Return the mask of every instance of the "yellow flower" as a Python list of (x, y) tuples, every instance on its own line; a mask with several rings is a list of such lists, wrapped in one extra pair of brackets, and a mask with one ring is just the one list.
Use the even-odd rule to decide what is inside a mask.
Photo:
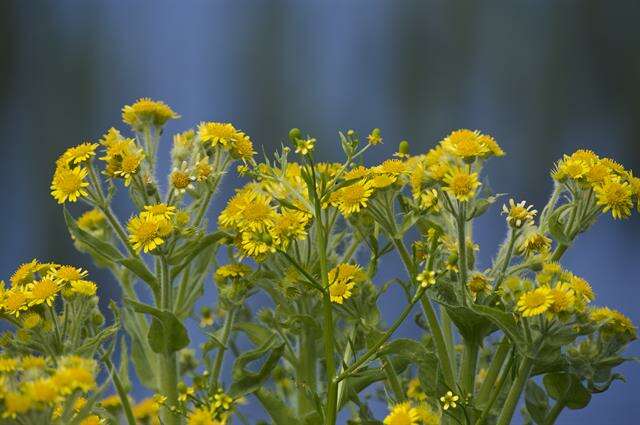
[(80, 280), (84, 278), (88, 275), (88, 271), (73, 266), (65, 265), (58, 268), (51, 272), (51, 275), (55, 282), (60, 285)]
[(113, 173), (114, 176), (124, 179), (125, 186), (129, 186), (133, 177), (139, 170), (141, 163), (145, 156), (144, 152), (140, 149), (130, 149), (123, 153), (122, 153), (119, 166)]
[(137, 252), (144, 251), (145, 253), (153, 250), (165, 242), (161, 234), (162, 232), (161, 224), (168, 221), (163, 218), (149, 215), (132, 217), (127, 225), (127, 228), (129, 232), (129, 241)]
[(18, 415), (26, 413), (32, 406), (32, 401), (28, 396), (21, 393), (15, 392), (7, 392), (4, 396), (4, 408), (2, 414), (2, 418), (14, 418)]
[(237, 132), (235, 139), (232, 142), (230, 152), (231, 156), (236, 159), (240, 159), (246, 161), (251, 159), (255, 153), (253, 149), (253, 144), (250, 138), (245, 133), (241, 132)]
[(191, 396), (195, 393), (195, 391), (194, 387), (182, 384), (179, 386), (179, 390), (178, 401), (184, 402)]
[(214, 395), (214, 399), (212, 404), (213, 410), (217, 413), (222, 413), (231, 409), (233, 402), (233, 398), (221, 391), (219, 391)]
[(175, 168), (170, 175), (170, 181), (172, 188), (176, 190), (176, 192), (181, 193), (185, 193), (187, 189), (193, 189), (192, 181), (194, 181), (196, 177), (191, 176), (187, 171)]
[(584, 279), (580, 277), (570, 274), (569, 277), (569, 285), (581, 302), (585, 303), (589, 303), (595, 299), (595, 294), (590, 284)]
[(239, 237), (239, 246), (244, 255), (254, 258), (257, 261), (263, 261), (268, 254), (276, 252), (277, 248), (275, 241), (268, 231), (243, 231)]
[(523, 317), (532, 317), (546, 312), (550, 307), (553, 301), (549, 287), (540, 287), (533, 290), (528, 291), (521, 295), (517, 303), (517, 308)]
[(239, 214), (238, 227), (244, 231), (262, 231), (268, 227), (273, 226), (277, 215), (271, 204), (271, 197), (262, 194), (256, 193), (252, 198), (252, 202), (245, 204), (240, 215)]
[(32, 329), (38, 326), (42, 321), (42, 317), (37, 313), (28, 313), (26, 314), (25, 314), (22, 320), (22, 324), (23, 328), (28, 329)]
[(160, 407), (153, 398), (149, 397), (149, 398), (144, 399), (134, 406), (132, 409), (134, 417), (139, 420), (148, 419), (152, 419), (157, 417)]
[(364, 273), (359, 266), (345, 263), (343, 263), (338, 265), (329, 271), (328, 276), (330, 297), (331, 301), (340, 304), (345, 300), (351, 297), (353, 287), (358, 283), (364, 281), (365, 277)]
[(418, 411), (414, 408), (413, 408), (409, 402), (405, 402), (394, 405), (390, 412), (383, 421), (384, 425), (416, 425), (419, 423), (420, 419)]
[(90, 297), (95, 295), (97, 291), (97, 287), (95, 283), (85, 280), (77, 280), (72, 282), (71, 283), (71, 292), (73, 293), (82, 295)]
[(551, 306), (549, 307), (549, 311), (555, 313), (565, 312), (573, 310), (575, 301), (575, 293), (570, 284), (562, 282), (550, 289), (550, 293), (552, 300)]
[(551, 239), (540, 233), (536, 232), (532, 232), (525, 237), (518, 250), (523, 253), (527, 256), (529, 256), (535, 253), (540, 253), (548, 251), (551, 245)]
[(421, 422), (421, 425), (441, 425), (441, 416), (439, 412), (435, 410), (427, 403), (421, 403), (415, 408), (418, 413), (419, 418)]
[(449, 170), (449, 172), (445, 175), (444, 180), (446, 185), (444, 189), (461, 202), (468, 201), (474, 196), (477, 189), (480, 185), (477, 173), (470, 173), (460, 168), (456, 167)]
[(480, 273), (474, 273), (470, 278), (467, 285), (471, 293), (474, 300), (475, 301), (478, 295), (482, 293), (487, 294), (491, 293), (492, 287), (487, 278), (484, 274)]
[(406, 394), (408, 398), (417, 400), (422, 401), (427, 398), (426, 394), (422, 391), (420, 381), (417, 377), (413, 378), (409, 381)]
[(213, 413), (209, 407), (201, 407), (195, 409), (188, 414), (187, 425), (218, 425), (219, 422), (213, 419)]
[(41, 266), (37, 260), (33, 259), (31, 262), (25, 263), (19, 266), (10, 278), (12, 286), (24, 285), (30, 282), (34, 279), (34, 275), (39, 271)]
[(390, 186), (395, 183), (397, 180), (396, 176), (384, 174), (374, 176), (370, 181), (372, 187), (378, 189), (383, 189)]
[(588, 183), (593, 187), (602, 184), (613, 176), (610, 168), (604, 163), (598, 159), (596, 159), (589, 163), (589, 169), (585, 176)]
[(84, 213), (78, 218), (77, 223), (79, 228), (83, 230), (88, 232), (95, 231), (101, 228), (106, 219), (103, 212), (97, 209), (93, 209)]
[(502, 208), (502, 212), (507, 215), (506, 219), (510, 226), (514, 228), (519, 228), (528, 223), (532, 222), (534, 218), (537, 213), (537, 210), (530, 210), (534, 207), (531, 205), (525, 207), (526, 201), (522, 201), (516, 204), (513, 199), (510, 199), (508, 207), (505, 203)]
[(269, 229), (271, 234), (279, 245), (284, 249), (288, 246), (290, 240), (295, 239), (304, 240), (307, 236), (306, 228), (311, 218), (311, 216), (305, 212), (293, 210), (285, 210), (280, 214), (276, 215), (274, 223)]
[(252, 269), (248, 265), (233, 263), (231, 264), (224, 265), (218, 268), (215, 273), (215, 277), (216, 281), (221, 282), (227, 279), (235, 279), (243, 277), (250, 273), (251, 273)]
[(96, 143), (85, 142), (79, 145), (70, 148), (62, 155), (66, 162), (66, 165), (73, 164), (75, 165), (83, 163), (87, 161), (96, 155), (96, 149), (100, 146)]
[(40, 369), (44, 369), (47, 364), (46, 358), (32, 355), (28, 355), (20, 358), (20, 366), (23, 370), (27, 371), (31, 369), (37, 370)]
[(351, 214), (360, 212), (362, 208), (366, 208), (368, 204), (368, 201), (373, 192), (373, 189), (370, 182), (364, 182), (360, 181), (351, 185), (344, 187), (333, 193), (332, 202), (346, 218)]
[(29, 300), (28, 305), (29, 307), (45, 303), (49, 306), (52, 306), (56, 296), (60, 289), (59, 285), (49, 278), (44, 278), (44, 279), (31, 283), (27, 285), (28, 296)]
[(209, 158), (208, 157), (204, 157), (197, 162), (194, 167), (195, 173), (195, 180), (201, 182), (207, 180), (211, 175), (213, 173), (213, 169), (212, 165), (208, 162)]
[(132, 105), (127, 105), (122, 108), (122, 118), (123, 122), (131, 126), (134, 131), (141, 131), (147, 126), (152, 126), (161, 127), (169, 120), (181, 117), (167, 105), (160, 101), (154, 101), (148, 98), (141, 98)]
[(99, 416), (94, 414), (91, 414), (82, 420), (79, 424), (80, 425), (99, 425), (103, 423)]
[(436, 189), (428, 189), (414, 195), (414, 197), (417, 201), (418, 206), (421, 210), (425, 211), (429, 211), (438, 212), (440, 208), (439, 209), (438, 202), (438, 193)]
[(6, 292), (4, 300), (2, 304), (2, 308), (8, 313), (17, 317), (19, 317), (21, 311), (27, 310), (28, 306), (29, 299), (26, 291), (18, 287), (15, 287)]
[(436, 282), (436, 272), (434, 271), (429, 271), (425, 269), (415, 277), (420, 286), (424, 288), (434, 285)]
[(8, 357), (0, 356), (0, 373), (10, 373), (16, 371), (18, 367), (19, 363), (17, 359), (10, 357)]
[(440, 398), (440, 400), (443, 404), (443, 409), (447, 411), (450, 407), (451, 408), (455, 409), (457, 407), (457, 403), (459, 399), (459, 395), (454, 395), (451, 391), (447, 391), (445, 395)]
[(163, 203), (148, 205), (144, 206), (144, 211), (139, 215), (148, 215), (156, 217), (162, 217), (169, 220), (174, 216), (176, 211), (176, 207), (171, 205), (167, 205)]
[(554, 171), (552, 171), (552, 178), (560, 182), (564, 182), (568, 178), (575, 180), (583, 179), (587, 173), (589, 169), (586, 161), (582, 159), (574, 158), (564, 155), (563, 159), (557, 162)]
[(374, 145), (378, 145), (378, 144), (382, 143), (383, 139), (381, 135), (381, 132), (379, 128), (374, 128), (371, 132), (367, 137), (367, 140), (369, 144)]
[(227, 203), (226, 207), (220, 214), (218, 218), (218, 222), (221, 228), (226, 229), (231, 229), (236, 228), (243, 214), (244, 209), (253, 202), (253, 200), (256, 195), (253, 191), (244, 189), (235, 194)]
[(597, 205), (601, 206), (604, 213), (610, 211), (614, 219), (622, 219), (630, 216), (633, 205), (632, 198), (633, 193), (630, 185), (626, 182), (622, 182), (616, 179), (609, 179), (600, 186), (596, 186), (594, 189), (596, 196)]
[(208, 142), (213, 148), (219, 144), (225, 147), (229, 147), (231, 144), (237, 137), (238, 132), (233, 125), (229, 123), (209, 122), (201, 122), (198, 127), (198, 136), (201, 142), (204, 143)]
[(51, 185), (51, 193), (58, 203), (62, 204), (68, 201), (71, 202), (76, 202), (79, 198), (88, 196), (88, 193), (86, 189), (90, 184), (84, 180), (88, 173), (87, 169), (82, 167), (71, 168), (63, 167), (58, 167), (55, 171)]
[(594, 322), (601, 325), (604, 330), (609, 332), (625, 334), (629, 334), (634, 340), (636, 336), (637, 331), (631, 320), (623, 314), (616, 310), (605, 307), (594, 307), (589, 310), (589, 318)]
[(306, 155), (311, 152), (313, 151), (315, 145), (316, 139), (312, 138), (308, 138), (306, 139), (296, 139), (295, 144), (295, 153), (302, 155)]
[(403, 161), (396, 159), (388, 159), (381, 164), (373, 168), (373, 171), (378, 174), (389, 174), (393, 176), (397, 176), (406, 172), (406, 165)]
[(442, 141), (442, 145), (452, 154), (465, 161), (472, 162), (477, 157), (481, 157), (488, 153), (489, 150), (480, 137), (480, 132), (463, 129), (453, 132)]
[(52, 405), (59, 396), (58, 390), (53, 381), (48, 378), (40, 378), (24, 384), (24, 392), (33, 402), (42, 403), (46, 405)]

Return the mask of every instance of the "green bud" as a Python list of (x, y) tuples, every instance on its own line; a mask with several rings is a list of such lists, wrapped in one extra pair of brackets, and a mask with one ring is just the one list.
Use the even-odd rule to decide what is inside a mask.
[(409, 153), (409, 142), (405, 140), (404, 140), (399, 143), (398, 150), (399, 153), (405, 155)]
[(292, 128), (289, 132), (288, 136), (291, 141), (294, 142), (298, 139), (300, 139), (303, 137), (299, 128)]
[(103, 325), (105, 321), (104, 317), (101, 313), (97, 312), (95, 312), (92, 317), (92, 323), (96, 326), (98, 327)]

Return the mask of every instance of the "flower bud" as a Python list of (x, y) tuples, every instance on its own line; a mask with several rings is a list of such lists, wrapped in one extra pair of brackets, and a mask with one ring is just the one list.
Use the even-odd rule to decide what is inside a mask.
[(400, 142), (398, 148), (398, 152), (403, 155), (408, 155), (409, 153), (409, 142), (405, 140), (404, 140)]
[(294, 142), (298, 139), (301, 139), (302, 137), (301, 132), (299, 128), (292, 128), (289, 132), (288, 136), (291, 141)]

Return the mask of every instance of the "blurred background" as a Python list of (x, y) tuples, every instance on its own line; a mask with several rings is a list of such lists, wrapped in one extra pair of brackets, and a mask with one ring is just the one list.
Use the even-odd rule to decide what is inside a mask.
[[(112, 125), (125, 129), (120, 122), (120, 107), (144, 96), (165, 101), (183, 117), (167, 125), (168, 134), (184, 130), (203, 120), (229, 121), (245, 131), (269, 153), (283, 141), (292, 126), (318, 138), (317, 152), (325, 160), (338, 159), (337, 131), (352, 128), (365, 135), (374, 127), (381, 127), (385, 142), (369, 156), (371, 163), (394, 152), (400, 139), (410, 140), (412, 152), (424, 152), (453, 129), (466, 127), (492, 134), (509, 155), (487, 165), (492, 189), (543, 206), (553, 186), (548, 174), (555, 160), (579, 147), (590, 148), (640, 172), (640, 41), (639, 2), (571, 1), (478, 2), (410, 1), (306, 1), (152, 2), (2, 1), (0, 7), (0, 198), (3, 202), (0, 212), (0, 275), (6, 280), (18, 264), (33, 259), (85, 265), (100, 284), (103, 300), (120, 296), (114, 280), (74, 250), (58, 206), (48, 193), (55, 158), (68, 146), (99, 137)], [(638, 277), (640, 223), (637, 213), (624, 223), (604, 217), (565, 255), (564, 265), (591, 282), (598, 295), (598, 303), (619, 309), (640, 324)], [(609, 392), (595, 396), (587, 410), (564, 412), (559, 424), (635, 424), (640, 414), (640, 365), (622, 367), (629, 383), (615, 382)], [(481, 265), (487, 266), (506, 229), (497, 205), (482, 218), (475, 237), (481, 248)], [(210, 217), (212, 221), (237, 180), (228, 178)], [(398, 274), (397, 264), (388, 260), (383, 275)], [(383, 308), (386, 319), (392, 319), (401, 305)], [(401, 327), (399, 335), (415, 333), (415, 327)], [(640, 355), (640, 344), (635, 344), (629, 354)], [(378, 404), (376, 410), (381, 418), (387, 407)]]

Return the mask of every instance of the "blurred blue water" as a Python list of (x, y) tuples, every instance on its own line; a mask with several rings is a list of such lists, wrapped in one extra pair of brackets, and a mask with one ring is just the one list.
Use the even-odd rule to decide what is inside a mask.
[[(639, 128), (638, 32), (635, 27), (640, 11), (636, 3), (564, 2), (488, 2), (481, 6), (470, 2), (292, 1), (180, 2), (4, 2), (0, 15), (6, 34), (0, 41), (0, 140), (0, 199), (6, 200), (0, 212), (2, 276), (8, 277), (18, 263), (34, 258), (89, 265), (88, 257), (77, 254), (69, 241), (60, 210), (49, 195), (48, 184), (56, 157), (65, 147), (88, 138), (96, 139), (109, 127), (120, 123), (120, 107), (144, 95), (166, 101), (184, 118), (167, 126), (167, 133), (181, 131), (204, 119), (234, 122), (269, 152), (280, 143), (294, 125), (317, 137), (319, 155), (326, 160), (336, 159), (336, 131), (349, 128), (365, 133), (374, 127), (382, 127), (385, 143), (368, 157), (373, 162), (391, 154), (399, 140), (408, 138), (415, 153), (425, 151), (450, 130), (461, 127), (477, 128), (495, 136), (509, 155), (488, 165), (492, 188), (542, 206), (552, 187), (548, 172), (556, 158), (579, 147), (589, 147), (640, 171)], [(566, 254), (565, 265), (594, 284), (599, 304), (614, 306), (639, 323), (637, 269), (640, 228), (637, 215), (622, 223), (604, 217)], [(616, 382), (606, 394), (595, 396), (587, 410), (565, 413), (559, 424), (634, 424), (639, 414), (640, 373), (634, 364), (622, 367), (629, 383)], [(481, 248), (480, 262), (487, 264), (504, 235), (504, 221), (495, 207), (482, 218), (474, 233)], [(119, 294), (111, 277), (102, 271), (88, 267), (100, 283), (103, 300)], [(212, 220), (233, 187), (234, 179), (228, 179), (210, 216)], [(401, 272), (396, 261), (384, 261), (380, 281)], [(390, 322), (402, 306), (386, 302), (383, 316)], [(415, 335), (415, 328), (408, 324), (397, 335)], [(382, 418), (387, 406), (378, 405), (375, 412)], [(125, 218), (129, 211), (125, 204), (118, 205)], [(628, 354), (640, 355), (637, 343)]]

